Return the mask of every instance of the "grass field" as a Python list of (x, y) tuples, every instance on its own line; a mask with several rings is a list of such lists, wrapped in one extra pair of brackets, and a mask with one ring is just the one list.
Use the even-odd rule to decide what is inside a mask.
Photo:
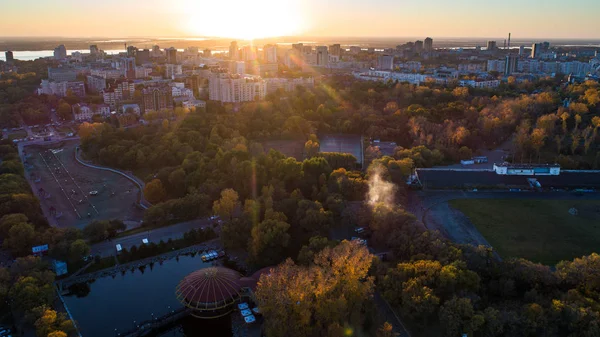
[(9, 134), (8, 137), (8, 139), (12, 141), (12, 140), (17, 139), (22, 139), (27, 137), (27, 132), (25, 131), (17, 131), (19, 132), (14, 132)]
[[(600, 201), (584, 200), (530, 200), (508, 199), (459, 199), (450, 201), (450, 205), (464, 213), (499, 254), (502, 258), (520, 257), (549, 265), (553, 265), (562, 260), (568, 260), (595, 252), (600, 251)], [(573, 207), (578, 210), (578, 215), (571, 215), (568, 211)]]

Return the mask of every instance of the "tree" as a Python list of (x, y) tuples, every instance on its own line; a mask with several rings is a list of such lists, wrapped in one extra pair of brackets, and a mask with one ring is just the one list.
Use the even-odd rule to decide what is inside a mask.
[(446, 302), (440, 309), (439, 317), (446, 336), (459, 336), (464, 333), (471, 336), (481, 328), (484, 323), (484, 316), (475, 312), (470, 299), (466, 298), (460, 298), (454, 297), (454, 298)]
[[(86, 238), (92, 242), (99, 242), (108, 239), (108, 221), (93, 221), (84, 227), (83, 234)], [(76, 247), (79, 249), (82, 247)]]
[(62, 331), (54, 331), (50, 333), (49, 333), (47, 337), (68, 337), (66, 333)]
[(239, 196), (237, 192), (232, 189), (226, 189), (221, 192), (221, 198), (213, 203), (213, 210), (214, 214), (219, 215), (223, 219), (229, 221), (233, 219), (235, 212), (239, 209), (241, 205), (239, 201)]
[(250, 257), (256, 264), (267, 265), (271, 265), (280, 261), (284, 253), (284, 249), (288, 246), (290, 238), (288, 232), (290, 225), (284, 221), (268, 219), (254, 226), (251, 231), (251, 238), (249, 248)]
[(366, 248), (353, 242), (344, 241), (335, 247), (326, 248), (316, 255), (311, 266), (297, 266), (290, 259), (260, 277), (255, 293), (256, 298), (265, 318), (265, 331), (267, 336), (323, 336), (338, 330), (349, 322), (358, 329), (364, 320), (366, 306), (373, 292), (373, 280), (368, 274), (373, 258)]
[(400, 335), (398, 334), (393, 331), (393, 326), (387, 321), (378, 329), (376, 337), (396, 337)]
[(71, 106), (66, 102), (62, 100), (61, 100), (58, 107), (56, 112), (57, 112), (58, 117), (62, 119), (63, 120), (70, 120), (73, 118)]
[(8, 233), (8, 237), (4, 241), (4, 247), (11, 249), (12, 252), (17, 255), (24, 255), (30, 253), (33, 246), (35, 245), (37, 237), (33, 225), (26, 223), (20, 223), (11, 227)]
[(546, 134), (544, 130), (539, 128), (536, 128), (532, 131), (531, 136), (531, 145), (536, 152), (538, 156), (538, 162), (539, 160), (541, 148), (545, 145)]
[(167, 194), (165, 189), (160, 179), (154, 179), (145, 185), (144, 191), (144, 195), (147, 200), (151, 203), (157, 203), (165, 200)]
[(72, 262), (78, 261), (79, 260), (83, 257), (89, 255), (91, 250), (89, 246), (84, 240), (80, 239), (79, 239), (71, 243), (70, 250), (70, 258)]

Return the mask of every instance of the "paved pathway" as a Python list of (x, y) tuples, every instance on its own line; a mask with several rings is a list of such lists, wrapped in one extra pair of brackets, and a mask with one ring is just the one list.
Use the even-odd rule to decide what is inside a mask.
[(149, 230), (123, 237), (116, 238), (111, 240), (98, 243), (91, 245), (91, 251), (92, 255), (108, 256), (113, 255), (116, 251), (115, 244), (121, 244), (123, 248), (129, 249), (134, 245), (138, 246), (142, 243), (142, 239), (146, 238), (151, 242), (158, 243), (162, 240), (166, 242), (170, 239), (175, 240), (183, 237), (183, 234), (193, 229), (205, 228), (211, 226), (211, 221), (208, 219), (198, 219), (190, 221), (184, 222), (165, 227)]

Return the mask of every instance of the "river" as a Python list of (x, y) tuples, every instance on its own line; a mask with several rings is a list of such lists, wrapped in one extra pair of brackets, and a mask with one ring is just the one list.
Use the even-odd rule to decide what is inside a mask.
[[(104, 277), (87, 284), (80, 284), (70, 288), (71, 293), (64, 296), (64, 300), (77, 324), (83, 337), (105, 337), (116, 336), (118, 332), (122, 332), (132, 329), (137, 323), (161, 316), (172, 310), (176, 310), (182, 307), (175, 295), (175, 289), (180, 280), (193, 271), (211, 266), (201, 261), (200, 256), (194, 256), (185, 256), (165, 261), (161, 264), (157, 263), (142, 270), (138, 269), (111, 277)], [(179, 337), (201, 336), (200, 331), (215, 331), (214, 336), (232, 336), (231, 325), (228, 317), (218, 321), (207, 321), (190, 318), (181, 320), (170, 327), (168, 332), (161, 333), (160, 336)]]

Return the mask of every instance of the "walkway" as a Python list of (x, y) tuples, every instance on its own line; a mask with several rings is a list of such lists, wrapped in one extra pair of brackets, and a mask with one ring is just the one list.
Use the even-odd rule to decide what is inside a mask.
[(145, 185), (145, 183), (130, 172), (126, 172), (111, 168), (96, 165), (88, 163), (83, 160), (79, 157), (79, 145), (75, 149), (75, 158), (80, 164), (90, 168), (96, 168), (94, 169), (104, 170), (119, 174), (125, 177), (130, 180), (137, 185), (140, 190), (139, 198), (139, 203), (141, 207), (145, 209), (149, 208), (152, 204), (146, 200), (143, 193)]

